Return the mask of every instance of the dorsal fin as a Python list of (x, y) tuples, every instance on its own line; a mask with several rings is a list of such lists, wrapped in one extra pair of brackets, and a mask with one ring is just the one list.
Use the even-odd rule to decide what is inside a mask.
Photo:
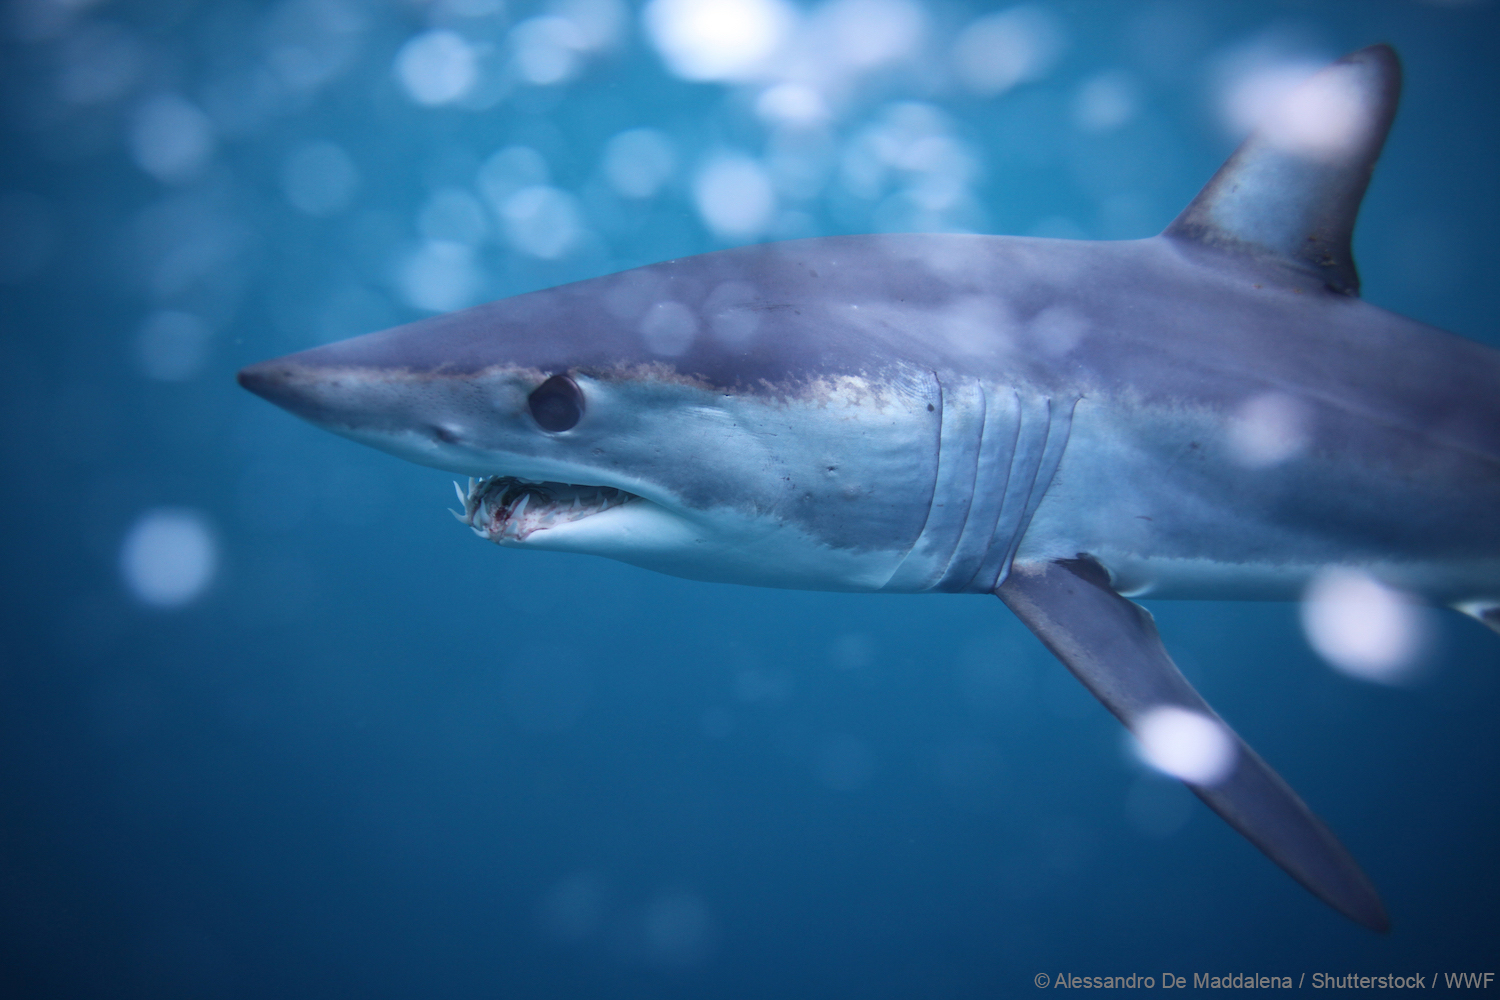
[(1171, 238), (1190, 240), (1232, 251), (1271, 257), (1317, 277), (1331, 289), (1347, 295), (1359, 295), (1359, 280), (1350, 243), (1357, 213), (1397, 107), (1401, 78), (1399, 59), (1391, 46), (1380, 44), (1354, 52), (1309, 78), (1289, 93), (1164, 232)]

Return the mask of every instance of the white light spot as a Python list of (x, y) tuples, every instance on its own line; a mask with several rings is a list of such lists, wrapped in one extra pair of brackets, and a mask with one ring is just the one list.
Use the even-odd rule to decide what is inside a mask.
[(178, 183), (192, 179), (210, 159), (214, 148), (214, 137), (210, 119), (194, 105), (178, 95), (167, 93), (154, 96), (136, 108), (130, 131), (129, 142), (133, 159), (142, 170), (164, 183)]
[(1015, 322), (1004, 302), (992, 296), (965, 296), (957, 299), (944, 308), (937, 318), (938, 328), (956, 352), (967, 355), (1004, 353), (1012, 346), (1015, 328)]
[(975, 202), (969, 186), (980, 170), (977, 155), (950, 134), (947, 116), (928, 103), (900, 102), (886, 107), (877, 122), (863, 130), (845, 149), (842, 166), (842, 181), (851, 194), (864, 199), (879, 199), (893, 182), (901, 187), (883, 201), (875, 211), (876, 227), (883, 231), (945, 231), (972, 228), (975, 223), (959, 224), (958, 216), (970, 214)]
[(640, 330), (649, 350), (656, 354), (675, 357), (685, 353), (692, 344), (697, 334), (697, 321), (692, 311), (684, 304), (671, 300), (658, 302), (648, 309), (641, 321)]
[(1282, 463), (1302, 452), (1310, 444), (1309, 429), (1311, 415), (1307, 405), (1292, 397), (1278, 392), (1270, 392), (1250, 398), (1234, 413), (1228, 428), (1228, 445), (1235, 460), (1249, 468), (1266, 468)]
[(758, 332), (762, 315), (752, 307), (756, 294), (754, 287), (742, 282), (731, 281), (719, 284), (704, 302), (703, 311), (712, 334), (716, 340), (732, 348), (744, 349)]
[(1139, 754), (1147, 764), (1168, 775), (1198, 785), (1213, 786), (1227, 778), (1234, 768), (1237, 752), (1233, 738), (1221, 723), (1200, 713), (1173, 706), (1162, 706), (1144, 713), (1133, 728)]
[(1076, 93), (1073, 106), (1074, 120), (1081, 131), (1092, 133), (1103, 133), (1116, 130), (1129, 123), (1137, 113), (1139, 101), (1136, 85), (1131, 77), (1121, 72), (1112, 71), (1098, 74), (1083, 82)]
[(999, 94), (1020, 83), (1041, 78), (1051, 67), (1065, 46), (1065, 37), (1054, 17), (1043, 8), (1028, 5), (981, 17), (966, 27), (957, 40), (953, 50), (954, 68), (961, 81), (977, 94), (988, 96)]
[(832, 116), (821, 94), (815, 88), (799, 83), (783, 83), (766, 89), (757, 100), (755, 107), (757, 115), (766, 123), (803, 127), (819, 124), (828, 120)]
[(1324, 571), (1312, 580), (1302, 598), (1301, 617), (1305, 633), (1314, 650), (1339, 671), (1363, 680), (1396, 684), (1411, 678), (1429, 641), (1419, 607), (1411, 597), (1384, 585), (1365, 573), (1349, 569), (1335, 568)]
[(620, 41), (624, 33), (629, 16), (629, 10), (622, 0), (555, 0), (549, 6), (554, 13), (572, 23), (583, 48), (590, 51), (597, 51), (612, 47)]
[(142, 371), (147, 377), (162, 381), (183, 381), (189, 379), (199, 371), (205, 359), (209, 340), (209, 330), (201, 319), (189, 313), (173, 310), (163, 310), (151, 314), (142, 326), (136, 339), (137, 357)]
[(1243, 134), (1262, 127), (1290, 97), (1292, 93), (1318, 70), (1318, 65), (1307, 62), (1271, 62), (1251, 54), (1248, 65), (1230, 75), (1222, 97), (1222, 113), (1227, 125), (1236, 133)]
[(837, 736), (826, 741), (816, 757), (814, 771), (820, 782), (830, 789), (839, 792), (851, 792), (860, 790), (869, 784), (874, 774), (875, 764), (873, 752), (865, 741), (850, 736)]
[(1293, 90), (1274, 106), (1262, 125), (1263, 134), (1269, 142), (1288, 153), (1320, 161), (1338, 161), (1352, 154), (1365, 136), (1369, 122), (1358, 80), (1353, 71), (1332, 70), (1319, 73)]
[(726, 155), (710, 161), (699, 173), (694, 182), (694, 194), (698, 210), (705, 223), (721, 239), (750, 239), (764, 232), (776, 208), (776, 199), (769, 177), (756, 161), (741, 155)]
[(497, 216), (503, 220), (504, 206), (508, 199), (523, 188), (548, 184), (550, 175), (545, 159), (534, 149), (523, 146), (510, 146), (497, 151), (489, 157), (479, 169), (476, 180), (477, 187)]
[(797, 19), (796, 11), (781, 0), (650, 0), (642, 14), (648, 36), (673, 73), (690, 80), (747, 80), (763, 69), (791, 35)]
[(667, 298), (670, 292), (665, 283), (652, 271), (639, 269), (622, 273), (605, 294), (604, 303), (609, 312), (617, 319), (627, 322), (633, 322), (639, 319), (652, 304)]
[(324, 217), (337, 214), (349, 206), (359, 182), (358, 174), (352, 161), (342, 147), (328, 140), (317, 140), (301, 144), (289, 154), (283, 164), (281, 175), (283, 191), (289, 203), (301, 212), (314, 217)]
[(1064, 355), (1076, 347), (1090, 327), (1088, 320), (1080, 313), (1067, 305), (1049, 306), (1037, 314), (1030, 323), (1030, 335), (1042, 351), (1053, 357)]
[(815, 30), (827, 40), (818, 53), (821, 58), (831, 58), (852, 70), (863, 71), (904, 58), (921, 45), (925, 28), (924, 14), (918, 6), (905, 0), (834, 0), (817, 11)]
[(439, 29), (420, 34), (407, 41), (397, 54), (395, 65), (398, 77), (413, 100), (423, 105), (434, 106), (454, 102), (466, 95), (478, 81), (478, 65), (475, 51), (463, 37), (451, 30)]
[(525, 81), (534, 85), (551, 85), (567, 81), (576, 75), (581, 67), (587, 40), (570, 19), (554, 16), (543, 16), (525, 20), (512, 29), (510, 37), (514, 52), (514, 62), (518, 75)]
[(398, 269), (397, 283), (406, 302), (416, 308), (437, 312), (447, 312), (472, 304), (482, 278), (474, 264), (472, 249), (464, 244), (442, 240), (429, 240), (408, 256)]
[(294, 91), (311, 91), (325, 84), (350, 68), (359, 49), (360, 37), (368, 26), (367, 12), (362, 5), (343, 0), (284, 0), (271, 6), (258, 34), (265, 47), (265, 63), (280, 84)]
[(632, 198), (650, 198), (672, 177), (676, 167), (676, 153), (671, 140), (663, 133), (653, 129), (641, 128), (619, 133), (610, 139), (605, 148), (603, 167), (605, 176), (613, 188), (621, 195)]
[(564, 191), (545, 185), (536, 185), (521, 189), (504, 201), (501, 212), (507, 238), (518, 251), (543, 259), (557, 259), (567, 254), (582, 237), (582, 216), (574, 198)]
[(142, 515), (128, 531), (121, 548), (120, 567), (126, 585), (142, 603), (163, 608), (174, 608), (188, 604), (200, 595), (212, 580), (218, 564), (217, 544), (205, 518), (198, 511), (176, 508), (157, 508)]

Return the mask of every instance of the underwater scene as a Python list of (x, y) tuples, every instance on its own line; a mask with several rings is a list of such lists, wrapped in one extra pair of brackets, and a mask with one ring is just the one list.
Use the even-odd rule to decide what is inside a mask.
[[(1402, 60), (1403, 98), (1353, 236), (1365, 301), (1499, 349), (1500, 11), (1488, 0), (963, 2), (959, 0), (0, 0), (0, 383), (6, 540), (0, 635), (0, 995), (21, 998), (990, 998), (1072, 989), (1376, 993), (1413, 988), (1495, 992), (1500, 957), (1500, 635), (1456, 611), (1415, 605), (1363, 578), (1319, 579), (1303, 602), (1143, 600), (1182, 673), (1337, 835), (1381, 894), (1391, 928), (1371, 932), (1318, 900), (1192, 796), (993, 595), (828, 593), (680, 579), (596, 556), (495, 546), (454, 519), (466, 483), (300, 421), (235, 384), (241, 367), (493, 300), (711, 251), (781, 240), (861, 234), (974, 233), (1107, 241), (1151, 237), (1170, 225), (1242, 140), (1307, 76), (1349, 52), (1386, 42)], [(1250, 438), (1269, 466), (1282, 440)], [(1376, 620), (1346, 627), (1350, 601)], [(1425, 371), (1419, 351), (1388, 365)]]

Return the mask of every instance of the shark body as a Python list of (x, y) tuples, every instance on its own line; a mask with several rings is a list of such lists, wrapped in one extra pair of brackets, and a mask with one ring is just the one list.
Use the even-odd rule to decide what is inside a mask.
[(1395, 109), (1400, 72), (1393, 51), (1378, 45), (1336, 63), (1294, 93), (1292, 111), (1325, 110), (1320, 132), (1270, 126), (1248, 140), (1164, 235), (1115, 244), (965, 235), (840, 236), (732, 249), (548, 289), (254, 365), (240, 373), (241, 384), (323, 427), (415, 461), (471, 475), (459, 519), (500, 545), (600, 554), (682, 577), (769, 586), (852, 591), (996, 593), (1126, 725), (1139, 732), (1165, 707), (1200, 721), (1227, 746), (1229, 764), (1217, 774), (1185, 777), (1194, 792), (1315, 894), (1368, 928), (1389, 926), (1377, 893), (1334, 836), (1183, 680), (1134, 596), (1295, 599), (1319, 569), (1344, 566), (1496, 624), (1500, 582), (1500, 353), (1361, 302), (1349, 244), (1356, 212)]

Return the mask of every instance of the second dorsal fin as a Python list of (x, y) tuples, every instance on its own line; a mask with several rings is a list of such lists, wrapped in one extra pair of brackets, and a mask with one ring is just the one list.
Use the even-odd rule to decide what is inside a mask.
[(1315, 276), (1334, 291), (1358, 296), (1359, 280), (1350, 245), (1356, 216), (1400, 99), (1400, 63), (1393, 49), (1382, 43), (1354, 52), (1309, 78), (1289, 93), (1165, 231), (1167, 237), (1198, 242), (1230, 251), (1270, 257)]

